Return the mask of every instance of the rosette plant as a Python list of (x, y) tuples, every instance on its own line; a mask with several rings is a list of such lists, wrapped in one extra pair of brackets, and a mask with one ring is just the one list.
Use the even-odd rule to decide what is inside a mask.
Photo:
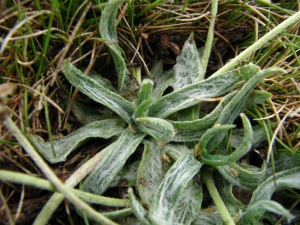
[[(273, 186), (273, 176), (264, 161), (260, 168), (239, 162), (253, 147), (266, 139), (264, 128), (257, 125), (253, 127), (243, 111), (248, 107), (261, 103), (272, 96), (267, 92), (254, 89), (265, 78), (284, 71), (279, 68), (270, 68), (262, 70), (252, 63), (230, 71), (204, 79), (206, 64), (202, 51), (197, 50), (192, 34), (187, 39), (172, 69), (164, 72), (162, 61), (158, 63), (140, 83), (140, 89), (132, 102), (127, 100), (118, 93), (130, 88), (130, 75), (118, 45), (115, 23), (116, 12), (120, 1), (111, 0), (104, 8), (100, 22), (100, 31), (102, 39), (107, 43), (114, 61), (118, 75), (118, 91), (100, 75), (91, 77), (82, 72), (73, 65), (69, 59), (63, 62), (63, 72), (68, 81), (82, 93), (103, 106), (109, 113), (101, 115), (102, 119), (93, 119), (87, 111), (83, 113), (89, 123), (68, 135), (52, 142), (42, 142), (33, 137), (32, 141), (42, 157), (51, 163), (63, 162), (73, 150), (84, 144), (86, 140), (96, 137), (107, 139), (115, 136), (111, 144), (105, 148), (91, 173), (83, 181), (82, 190), (101, 196), (107, 189), (122, 179), (128, 179), (131, 185), (136, 187), (136, 194), (129, 188), (129, 214), (133, 213), (140, 224), (236, 224), (258, 224), (266, 211), (283, 215), (290, 219), (292, 214), (279, 204), (270, 200), (272, 193), (277, 189), (300, 187), (300, 179), (294, 179), (300, 174), (299, 169), (291, 169), (275, 174), (277, 186)], [(232, 195), (232, 186), (255, 191), (248, 206), (244, 205)], [(204, 184), (215, 204), (206, 209), (202, 209), (203, 193)], [(143, 154), (141, 159), (129, 165), (125, 163), (139, 146), (143, 146)], [(205, 101), (216, 101), (220, 101), (209, 114), (204, 114), (203, 109)], [(243, 129), (237, 129), (235, 123), (240, 116)], [(42, 211), (48, 214), (54, 208), (49, 206)], [(165, 92), (170, 86), (173, 91)], [(282, 167), (290, 168), (289, 164)]]

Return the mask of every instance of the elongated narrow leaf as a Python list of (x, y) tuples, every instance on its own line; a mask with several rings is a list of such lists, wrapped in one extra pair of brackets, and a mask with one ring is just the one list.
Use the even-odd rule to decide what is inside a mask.
[[(205, 154), (200, 155), (199, 159), (203, 162), (210, 165), (219, 166), (230, 164), (235, 162), (249, 151), (251, 147), (252, 142), (253, 134), (250, 122), (244, 114), (240, 114), (243, 122), (244, 128), (244, 137), (242, 142), (241, 143), (235, 151), (229, 155), (225, 156), (219, 155), (214, 155), (203, 153)], [(206, 147), (202, 146), (203, 150)], [(201, 147), (201, 142), (200, 145)]]
[(242, 224), (254, 225), (258, 224), (258, 223), (261, 218), (261, 213), (259, 212), (266, 211), (271, 212), (280, 215), (284, 216), (288, 219), (288, 225), (290, 221), (292, 216), (289, 211), (282, 206), (278, 203), (274, 201), (268, 200), (262, 200), (257, 202), (256, 202), (252, 205), (248, 207), (246, 211), (242, 216), (240, 222)]
[(144, 203), (150, 206), (151, 201), (159, 186), (165, 174), (163, 160), (163, 150), (161, 146), (159, 146), (156, 140), (148, 141), (144, 140), (144, 149), (142, 159), (138, 169), (137, 178), (137, 186), (139, 194)]
[(107, 45), (109, 48), (115, 64), (118, 75), (118, 87), (119, 91), (125, 90), (129, 83), (129, 74), (130, 74), (126, 66), (125, 60), (123, 58), (118, 44), (116, 28), (116, 21), (118, 6), (123, 2), (119, 0), (110, 0), (102, 12), (99, 26), (99, 30), (101, 37), (107, 41)]
[(138, 218), (139, 222), (141, 222), (142, 225), (151, 225), (151, 224), (148, 218), (148, 213), (142, 206), (135, 197), (132, 189), (130, 187), (128, 191), (129, 196), (130, 204), (133, 212), (136, 217)]
[(170, 224), (170, 225), (174, 224), (174, 216), (176, 205), (179, 199), (187, 185), (196, 173), (198, 172), (202, 165), (194, 158), (193, 153), (189, 151), (178, 159), (168, 171), (159, 187), (157, 192), (152, 201), (150, 209), (149, 214), (150, 219), (153, 224), (165, 225)]
[(143, 117), (147, 117), (148, 115), (150, 104), (152, 103), (152, 99), (149, 99), (142, 102), (142, 103), (137, 106), (134, 112), (133, 117), (134, 118)]
[(237, 199), (236, 199), (232, 192), (232, 189), (233, 185), (228, 181), (219, 173), (214, 172), (213, 176), (214, 178), (217, 182), (215, 182), (216, 186), (221, 197), (229, 212), (233, 215), (237, 213), (240, 209), (244, 209), (246, 207)]
[[(169, 121), (179, 133), (186, 132), (191, 132), (195, 131), (204, 130), (212, 126), (216, 121), (220, 115), (224, 108), (232, 99), (237, 93), (238, 92), (232, 92), (228, 94), (224, 96), (224, 97), (213, 111), (204, 117), (200, 119), (198, 119), (191, 121)], [(246, 103), (247, 107), (250, 107), (263, 102), (267, 99), (271, 97), (271, 94), (267, 92), (258, 90), (254, 90), (246, 100)], [(241, 138), (242, 140), (242, 135)]]
[(140, 118), (136, 118), (136, 121), (139, 126), (139, 129), (145, 133), (146, 134), (148, 134), (157, 140), (161, 142), (168, 142), (172, 139), (175, 134), (173, 126), (167, 121), (163, 119), (158, 118), (146, 117), (138, 117)]
[(200, 72), (201, 68), (199, 56), (194, 40), (194, 35), (192, 32), (189, 37), (185, 42), (180, 54), (179, 55), (176, 60), (176, 63), (174, 67), (174, 78), (175, 82), (172, 85), (175, 91), (187, 86), (198, 82), (202, 80), (203, 80), (204, 77), (200, 77), (200, 74), (205, 74)]
[[(242, 221), (245, 221), (250, 214), (251, 216), (252, 210), (259, 201), (270, 200), (274, 192), (280, 190), (292, 188), (296, 189), (300, 189), (300, 167), (294, 167), (294, 168), (277, 173), (273, 176), (271, 176), (266, 180), (259, 185), (253, 193), (253, 194), (248, 207), (248, 210), (246, 211), (246, 218), (242, 219)], [(269, 205), (265, 206), (263, 206), (257, 210), (255, 212), (255, 218), (254, 222), (258, 223), (257, 222), (264, 214), (266, 209), (269, 210)], [(281, 207), (279, 212), (283, 212)], [(275, 177), (276, 180), (274, 180), (274, 176)], [(249, 209), (251, 211), (247, 212)], [(255, 223), (250, 223), (253, 224)]]
[(223, 224), (223, 220), (219, 212), (215, 208), (211, 207), (203, 210), (201, 210), (201, 211), (195, 220), (192, 224), (193, 225), (221, 225)]
[(128, 128), (127, 128), (118, 139), (114, 144), (114, 148), (104, 156), (104, 157), (95, 168), (91, 174), (84, 180), (83, 185), (83, 190), (89, 192), (101, 195), (105, 191), (116, 175), (117, 175), (124, 165), (129, 156), (133, 153), (144, 137), (144, 135), (139, 133), (135, 134)]
[[(199, 103), (199, 101), (193, 98), (208, 98), (217, 97), (233, 89), (234, 85), (239, 81), (244, 78), (243, 74), (240, 72), (243, 67), (240, 69), (234, 70), (216, 77), (207, 79), (199, 82), (195, 84), (192, 84), (177, 91), (171, 93), (161, 98), (156, 102), (153, 103), (150, 108), (149, 113), (150, 116), (164, 118), (171, 114), (187, 107), (195, 105)], [(253, 67), (258, 70), (258, 67), (252, 64), (250, 64), (244, 67)]]
[[(279, 149), (276, 152), (275, 156), (274, 154), (274, 165), (276, 174), (278, 172), (284, 171), (295, 167), (296, 167), (300, 165), (300, 152), (299, 150), (292, 153), (290, 151), (283, 149)], [(272, 165), (269, 165), (267, 169), (267, 177), (271, 176), (273, 173)]]
[(84, 104), (86, 103), (76, 100), (75, 100), (72, 105), (71, 111), (78, 121), (84, 125), (97, 121), (108, 119), (111, 119), (115, 117), (114, 112), (110, 109), (101, 105), (96, 103), (97, 105), (93, 102), (94, 105), (88, 104)]
[(139, 106), (141, 103), (150, 99), (152, 93), (153, 85), (154, 85), (152, 80), (148, 79), (144, 79), (142, 82), (140, 92), (138, 94), (137, 98), (135, 102), (136, 106)]
[(229, 165), (222, 166), (218, 166), (216, 167), (220, 174), (233, 185), (234, 185), (246, 190), (253, 190), (266, 179), (266, 163), (264, 162), (262, 166), (260, 168), (245, 164), (242, 164), (238, 165), (237, 163), (233, 163)]
[(181, 195), (175, 208), (174, 219), (175, 223), (178, 224), (183, 224), (187, 225), (192, 223), (191, 222), (197, 217), (200, 212), (202, 203), (203, 196), (202, 187), (199, 185), (193, 180), (191, 180), (186, 187)]
[(111, 183), (110, 182), (109, 188), (118, 187), (131, 186), (135, 186), (136, 184), (137, 177), (137, 173), (140, 162), (140, 160), (139, 160), (137, 161), (136, 161), (127, 166), (123, 167), (121, 171), (115, 176)]
[[(157, 101), (163, 94), (166, 89), (170, 86), (171, 86), (174, 81), (173, 74), (174, 74), (174, 70), (172, 67), (171, 69), (165, 72), (160, 74), (160, 77), (159, 75), (155, 75), (155, 78), (153, 78), (155, 84), (153, 89), (153, 93), (152, 97), (153, 101)], [(163, 65), (162, 62), (157, 63), (160, 65), (160, 64)]]
[[(232, 124), (241, 112), (246, 103), (246, 99), (247, 99), (254, 88), (265, 78), (271, 75), (273, 75), (277, 73), (283, 72), (285, 71), (279, 68), (270, 68), (265, 70), (257, 72), (258, 73), (253, 74), (250, 78), (244, 85), (238, 94), (232, 99), (230, 103), (228, 103), (220, 115), (220, 116), (216, 122), (222, 125), (225, 124)], [(227, 131), (223, 131), (217, 134), (210, 142), (207, 146), (207, 149), (211, 150), (218, 146), (221, 141), (225, 136)], [(250, 75), (249, 71), (245, 70), (243, 67), (243, 71), (245, 71), (246, 76), (250, 76)]]
[(198, 119), (191, 121), (169, 121), (174, 127), (178, 132), (190, 132), (208, 129), (209, 128), (214, 124), (220, 115), (220, 114), (224, 108), (231, 100), (234, 96), (235, 96), (236, 92), (231, 92), (224, 97), (217, 106), (211, 113), (204, 117), (200, 119)]
[[(257, 125), (252, 127), (253, 133), (252, 146), (255, 146), (266, 140), (267, 137), (266, 134), (264, 127), (260, 126), (261, 125)], [(243, 139), (244, 129), (233, 129), (230, 138), (230, 146), (234, 148), (236, 148), (241, 144)]]
[(120, 96), (100, 85), (95, 80), (90, 78), (75, 67), (67, 60), (65, 60), (63, 66), (63, 71), (68, 81), (82, 92), (95, 101), (100, 103), (104, 105), (112, 110), (122, 117), (127, 123), (131, 123), (131, 117), (133, 113), (134, 109), (133, 105), (129, 102)]
[(36, 147), (38, 152), (48, 161), (52, 163), (56, 163), (58, 162), (65, 161), (67, 156), (75, 149), (86, 142), (88, 140), (93, 137), (108, 138), (112, 137), (112, 136), (120, 134), (124, 129), (124, 124), (123, 120), (111, 119), (101, 121), (97, 121), (86, 125), (73, 132), (68, 135), (61, 138), (57, 140), (53, 141), (55, 156), (53, 155), (51, 146), (50, 142), (43, 142), (38, 139), (34, 136), (29, 137)]
[[(277, 173), (275, 173), (275, 182), (273, 176), (271, 176), (266, 180), (260, 184), (254, 192), (250, 201), (249, 205), (253, 205), (254, 203), (259, 201), (262, 200), (269, 200), (274, 192), (277, 191), (290, 188), (300, 189), (300, 167), (295, 167), (291, 169), (290, 169)], [(275, 185), (274, 181), (275, 183), (276, 181), (276, 187)]]
[(199, 141), (199, 148), (201, 149), (201, 153), (204, 154), (210, 153), (208, 151), (207, 153), (206, 146), (207, 144), (214, 135), (223, 130), (229, 131), (227, 130), (231, 129), (235, 127), (235, 125), (222, 125), (216, 124), (211, 128), (206, 130), (206, 131), (201, 137)]

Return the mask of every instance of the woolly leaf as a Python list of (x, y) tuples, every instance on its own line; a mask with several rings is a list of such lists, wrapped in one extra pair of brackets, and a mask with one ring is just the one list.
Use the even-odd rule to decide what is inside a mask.
[(129, 195), (130, 205), (135, 216), (138, 218), (139, 222), (141, 222), (142, 225), (151, 225), (151, 224), (148, 218), (148, 213), (138, 201), (135, 197), (132, 189), (130, 188), (129, 187), (128, 193)]
[(266, 176), (266, 165), (265, 161), (261, 167), (262, 168), (255, 167), (251, 165), (243, 164), (232, 163), (232, 164), (222, 166), (218, 166), (216, 167), (220, 174), (233, 185), (234, 185), (246, 190), (254, 190), (261, 182), (265, 180)]
[(175, 224), (191, 224), (191, 223), (196, 217), (200, 213), (202, 202), (203, 196), (202, 187), (199, 185), (193, 180), (191, 180), (187, 185), (179, 199), (177, 204), (176, 205), (175, 209), (174, 218)]
[(265, 212), (266, 211), (274, 213), (278, 215), (281, 215), (286, 217), (288, 221), (288, 225), (290, 221), (292, 216), (289, 211), (282, 206), (278, 203), (274, 201), (268, 200), (262, 200), (257, 202), (256, 202), (247, 208), (246, 212), (242, 215), (240, 222), (242, 224), (254, 225), (258, 224), (259, 221), (261, 217), (261, 212)]
[(172, 87), (173, 87), (175, 91), (194, 83), (196, 83), (204, 79), (202, 78), (204, 77), (200, 77), (200, 72), (201, 68), (199, 56), (194, 40), (194, 35), (192, 32), (189, 37), (185, 42), (180, 54), (179, 55), (176, 60), (176, 63), (174, 67), (174, 78), (175, 82), (173, 82)]
[(118, 45), (117, 35), (116, 28), (116, 19), (118, 7), (122, 2), (123, 1), (117, 0), (110, 0), (106, 6), (105, 6), (103, 12), (102, 10), (101, 19), (99, 25), (99, 30), (101, 37), (107, 41), (107, 43), (106, 43), (110, 50), (110, 52), (113, 58), (118, 75), (118, 87), (119, 91), (125, 90), (129, 83), (129, 74), (130, 74), (126, 66), (125, 60), (123, 59), (122, 54)]
[(91, 138), (95, 137), (106, 138), (106, 139), (119, 134), (124, 131), (124, 123), (122, 120), (112, 119), (108, 119), (106, 120), (98, 121), (88, 124), (57, 140), (53, 141), (55, 156), (52, 153), (51, 142), (41, 142), (38, 138), (34, 136), (30, 136), (31, 140), (36, 147), (37, 151), (48, 161), (52, 163), (56, 163), (58, 162), (65, 161), (67, 156), (75, 149), (83, 144)]
[(104, 105), (112, 110), (122, 117), (126, 122), (131, 123), (131, 115), (133, 114), (134, 108), (132, 104), (123, 98), (119, 95), (109, 90), (102, 86), (93, 79), (89, 77), (83, 73), (78, 69), (71, 64), (68, 60), (65, 60), (63, 64), (63, 71), (65, 75), (69, 82), (77, 88), (83, 93), (95, 101)]
[(163, 162), (163, 151), (162, 147), (158, 145), (157, 141), (148, 141), (144, 140), (144, 149), (142, 159), (138, 169), (137, 178), (137, 188), (140, 196), (144, 203), (150, 206), (151, 201), (159, 186), (164, 177)]
[(112, 150), (108, 152), (98, 164), (89, 176), (84, 180), (83, 185), (83, 190), (89, 192), (101, 195), (108, 187), (115, 177), (123, 167), (125, 163), (129, 156), (133, 153), (144, 137), (144, 134), (134, 134), (128, 127), (118, 139), (114, 144), (114, 146)]
[(192, 152), (188, 150), (188, 152), (180, 157), (172, 166), (168, 171), (158, 189), (157, 193), (153, 198), (149, 213), (149, 216), (152, 223), (161, 225), (174, 224), (174, 215), (177, 204), (183, 192), (187, 185), (193, 177), (199, 170), (201, 168), (202, 164), (197, 161), (194, 157)]
[[(242, 142), (234, 152), (229, 155), (226, 156), (218, 155), (207, 154), (205, 150), (204, 153), (199, 156), (199, 158), (202, 162), (207, 164), (216, 166), (220, 166), (233, 163), (235, 162), (244, 155), (248, 152), (251, 146), (253, 136), (252, 131), (251, 125), (249, 121), (245, 115), (241, 113), (242, 122), (243, 120), (244, 130), (244, 137)], [(204, 149), (206, 147), (199, 143), (200, 148)], [(221, 129), (221, 131), (219, 133), (223, 131)]]
[(161, 142), (168, 142), (172, 139), (175, 134), (173, 126), (167, 121), (163, 119), (158, 118), (146, 117), (138, 117), (140, 118), (136, 118), (136, 121), (139, 126), (139, 129), (145, 133), (146, 134), (148, 134), (157, 140)]
[[(241, 112), (246, 103), (246, 99), (247, 99), (254, 88), (265, 78), (269, 76), (280, 72), (284, 72), (284, 70), (277, 68), (271, 68), (257, 72), (255, 72), (254, 68), (248, 67), (242, 67), (240, 72), (244, 72), (245, 77), (250, 77), (250, 79), (244, 84), (242, 88), (239, 92), (231, 101), (231, 102), (226, 105), (220, 116), (216, 122), (218, 124), (232, 124), (237, 117)], [(219, 144), (226, 135), (226, 131), (223, 131), (217, 134), (214, 138), (213, 137), (207, 147), (208, 150), (211, 150), (218, 146)], [(248, 69), (246, 69), (249, 68), (249, 72)]]
[[(241, 69), (237, 69), (221, 75), (211, 78), (206, 79), (197, 83), (187, 86), (177, 91), (175, 91), (161, 98), (152, 104), (149, 110), (149, 116), (164, 118), (171, 114), (187, 107), (195, 105), (200, 102), (194, 98), (208, 98), (217, 97), (233, 89), (235, 84), (239, 81), (244, 78), (243, 74), (240, 72), (243, 67)], [(250, 67), (259, 68), (252, 64), (250, 64), (244, 67)]]

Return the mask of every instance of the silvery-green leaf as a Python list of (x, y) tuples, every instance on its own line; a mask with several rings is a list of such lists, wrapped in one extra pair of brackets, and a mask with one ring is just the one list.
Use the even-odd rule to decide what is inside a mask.
[[(178, 132), (175, 137), (177, 140), (177, 136), (183, 137), (185, 136), (190, 137), (189, 133), (194, 133), (192, 136), (195, 136), (195, 131), (204, 130), (211, 127), (216, 121), (220, 115), (224, 108), (232, 99), (238, 92), (232, 92), (224, 96), (224, 97), (212, 112), (207, 115), (203, 118), (190, 121), (174, 121), (168, 120), (174, 127)], [(270, 94), (267, 92), (257, 90), (253, 90), (250, 95), (246, 100), (246, 104), (248, 108), (249, 107), (261, 103), (270, 97)], [(190, 138), (183, 140), (181, 137), (180, 141), (192, 141)], [(242, 140), (242, 134), (244, 133), (239, 130), (240, 134), (240, 140)], [(258, 136), (263, 131), (259, 129), (257, 132)], [(195, 141), (200, 138), (200, 134), (196, 139), (196, 137), (192, 140)], [(234, 138), (233, 144), (236, 148), (237, 145)], [(258, 137), (261, 141), (265, 135)], [(259, 139), (255, 138), (256, 143), (261, 143), (257, 140)], [(187, 131), (187, 135), (182, 134)], [(236, 134), (239, 132), (232, 131)], [(256, 128), (254, 126), (254, 131)]]
[(201, 72), (200, 74), (201, 67), (200, 63), (199, 54), (194, 41), (194, 35), (192, 32), (189, 37), (185, 42), (180, 54), (177, 56), (176, 63), (174, 67), (174, 80), (175, 80), (172, 85), (175, 91), (187, 86), (198, 82), (202, 80), (203, 80), (204, 77), (200, 77)]
[(135, 102), (135, 105), (138, 106), (143, 102), (149, 100), (151, 97), (153, 86), (154, 85), (152, 80), (148, 79), (144, 79), (141, 84), (141, 88), (137, 96), (137, 98)]
[[(205, 153), (205, 152), (199, 156), (199, 158), (202, 162), (210, 165), (219, 166), (230, 164), (235, 162), (249, 151), (251, 147), (252, 142), (253, 134), (250, 122), (244, 114), (241, 114), (241, 116), (244, 128), (244, 136), (242, 141), (240, 145), (236, 148), (234, 152), (226, 156), (220, 155), (214, 155)], [(202, 150), (204, 150), (206, 146), (202, 146), (200, 142), (199, 145)], [(219, 133), (223, 131), (221, 129), (221, 131)]]
[(193, 221), (192, 225), (221, 225), (223, 224), (223, 220), (220, 214), (215, 207), (212, 207), (202, 210), (201, 211), (194, 221)]
[(90, 175), (84, 180), (83, 185), (83, 190), (89, 192), (101, 195), (108, 187), (115, 177), (123, 167), (126, 161), (129, 157), (133, 153), (144, 137), (144, 134), (137, 133), (133, 133), (128, 127), (118, 139), (114, 144), (114, 146), (111, 151), (108, 152), (98, 164)]
[(113, 180), (110, 184), (109, 186), (110, 188), (114, 187), (127, 186), (135, 186), (136, 184), (137, 176), (137, 172), (140, 162), (140, 160), (136, 161), (127, 166), (123, 167), (121, 171), (115, 176)]
[(130, 205), (135, 216), (138, 218), (139, 222), (141, 222), (142, 225), (151, 225), (151, 224), (148, 218), (148, 213), (138, 201), (135, 197), (132, 189), (130, 188), (129, 187), (128, 193), (129, 195)]
[(172, 141), (177, 142), (192, 142), (199, 141), (199, 139), (205, 132), (205, 130), (198, 130), (200, 131), (186, 132), (179, 132), (175, 134), (175, 135), (172, 139)]
[[(264, 127), (260, 126), (261, 125), (257, 125), (252, 127), (253, 133), (252, 146), (253, 146), (257, 145), (266, 140), (266, 133)], [(234, 148), (236, 148), (241, 144), (243, 137), (244, 129), (235, 129), (233, 130), (232, 130), (230, 138), (230, 146)]]
[[(277, 173), (275, 173), (275, 180), (274, 182), (274, 177), (272, 176), (268, 177), (265, 181), (260, 184), (253, 193), (249, 206), (261, 200), (269, 200), (275, 191), (277, 191), (290, 188), (299, 189), (300, 189), (300, 167), (295, 167), (291, 169), (290, 169)], [(276, 187), (274, 183), (275, 182), (276, 182)]]
[(206, 148), (207, 143), (209, 143), (210, 139), (215, 135), (221, 131), (223, 130), (227, 131), (235, 127), (235, 125), (223, 125), (215, 124), (214, 126), (206, 130), (206, 131), (201, 137), (198, 144), (202, 154), (205, 154), (209, 153)]
[(112, 136), (120, 134), (124, 129), (124, 121), (117, 119), (106, 119), (108, 120), (98, 121), (88, 124), (57, 140), (53, 141), (55, 156), (53, 155), (51, 146), (50, 142), (44, 142), (40, 141), (36, 136), (30, 136), (31, 140), (36, 147), (38, 152), (48, 161), (52, 163), (56, 163), (58, 162), (65, 161), (67, 156), (75, 149), (86, 142), (88, 140), (93, 137), (108, 138), (112, 137)]
[[(166, 89), (174, 82), (173, 73), (174, 75), (174, 70), (173, 68), (165, 72), (159, 76), (155, 76), (154, 83), (153, 93), (152, 97), (153, 101), (155, 101), (159, 99), (163, 94)], [(159, 63), (160, 65), (160, 62)]]
[(278, 203), (274, 201), (268, 200), (261, 200), (257, 202), (256, 202), (248, 207), (246, 211), (242, 216), (240, 222), (241, 224), (254, 225), (258, 224), (259, 220), (260, 220), (262, 215), (261, 212), (265, 212), (266, 211), (274, 213), (278, 215), (281, 215), (286, 217), (288, 221), (288, 224), (290, 221), (292, 216), (289, 211), (282, 206)]
[(218, 166), (216, 167), (220, 174), (233, 185), (234, 185), (246, 190), (254, 190), (261, 182), (265, 180), (266, 176), (266, 165), (265, 161), (261, 167), (261, 168), (256, 167), (251, 165), (243, 164), (231, 163), (233, 164), (222, 166)]
[(103, 105), (92, 103), (95, 105), (93, 106), (90, 104), (86, 104), (78, 100), (75, 100), (72, 105), (71, 111), (78, 121), (85, 125), (93, 122), (106, 119), (110, 119), (114, 117), (113, 112), (113, 111), (108, 108), (101, 106)]
[(132, 104), (120, 96), (97, 83), (95, 80), (89, 77), (83, 73), (78, 69), (71, 64), (68, 60), (65, 60), (63, 64), (63, 71), (65, 75), (69, 82), (77, 88), (83, 93), (95, 101), (104, 105), (109, 108), (115, 112), (124, 119), (127, 123), (131, 123), (131, 115), (133, 114), (134, 108)]
[(202, 164), (194, 158), (193, 152), (189, 151), (180, 157), (172, 166), (168, 171), (165, 176), (156, 193), (153, 199), (150, 207), (149, 214), (150, 219), (153, 224), (165, 225), (170, 224), (170, 225), (174, 224), (174, 216), (176, 205), (182, 194), (187, 185), (193, 177), (199, 170), (201, 168)]
[(174, 219), (175, 223), (178, 224), (183, 224), (187, 225), (191, 223), (196, 217), (200, 213), (202, 202), (203, 195), (202, 188), (201, 186), (197, 184), (194, 180), (191, 180), (187, 185), (179, 199), (177, 204), (175, 208)]
[(164, 152), (165, 152), (174, 159), (176, 160), (182, 156), (182, 155), (186, 154), (189, 150), (187, 146), (183, 144), (179, 144), (179, 143), (177, 144), (169, 144), (163, 145), (163, 148)]
[(97, 83), (109, 90), (116, 93), (117, 91), (112, 85), (109, 80), (106, 79), (101, 76), (102, 75), (96, 74), (92, 74), (88, 76), (90, 77), (96, 81)]
[(217, 106), (211, 113), (204, 117), (203, 118), (190, 121), (169, 121), (179, 133), (182, 132), (191, 132), (199, 130), (204, 130), (212, 126), (216, 121), (223, 109), (224, 109), (225, 105), (229, 103), (231, 99), (235, 96), (236, 92), (231, 92), (224, 97)]
[[(300, 151), (291, 152), (287, 150), (283, 149), (278, 149), (274, 155), (274, 163), (275, 171), (278, 172), (284, 171), (300, 165)], [(272, 167), (272, 165), (269, 165), (267, 169), (267, 177), (271, 176), (273, 172)]]
[(253, 90), (250, 94), (246, 100), (247, 101), (246, 103), (246, 107), (250, 107), (255, 105), (260, 104), (264, 102), (268, 99), (272, 97), (272, 94), (266, 91), (258, 90)]
[(157, 141), (154, 140), (150, 141), (144, 140), (144, 149), (142, 159), (138, 169), (137, 178), (137, 186), (139, 194), (144, 203), (150, 206), (151, 201), (159, 186), (164, 176), (165, 172), (163, 169), (163, 151), (162, 147), (158, 145)]
[(140, 130), (144, 132), (146, 134), (148, 134), (157, 140), (161, 142), (168, 142), (172, 139), (175, 134), (172, 124), (167, 121), (163, 119), (150, 117), (138, 117), (140, 118), (136, 118), (136, 122), (138, 125)]
[[(235, 84), (239, 81), (244, 78), (244, 75), (240, 72), (243, 67), (241, 69), (237, 69), (221, 75), (211, 78), (206, 79), (197, 83), (187, 86), (179, 90), (166, 95), (155, 102), (150, 106), (149, 113), (150, 116), (164, 118), (173, 113), (185, 108), (198, 104), (199, 100), (194, 99), (197, 98), (211, 98), (220, 96), (233, 89)], [(250, 67), (259, 68), (252, 64), (250, 64), (244, 67)]]
[(233, 214), (237, 213), (240, 209), (244, 209), (245, 207), (239, 200), (235, 198), (232, 192), (233, 185), (228, 181), (219, 173), (214, 172), (216, 173), (212, 174), (214, 175), (214, 180), (218, 181), (217, 182), (215, 182), (216, 186), (221, 197), (228, 210), (231, 214)]
[[(273, 75), (277, 73), (283, 72), (285, 71), (279, 68), (270, 68), (254, 73), (247, 71), (247, 67), (242, 67), (241, 70), (244, 74), (246, 77), (250, 77), (239, 92), (225, 107), (220, 116), (216, 122), (217, 123), (222, 125), (225, 124), (232, 124), (237, 117), (241, 112), (246, 103), (246, 99), (247, 99), (254, 88), (265, 78), (271, 75)], [(214, 149), (221, 141), (225, 136), (227, 131), (223, 131), (219, 133), (215, 137), (211, 139), (210, 143), (207, 145), (207, 149), (210, 150)]]
[(142, 102), (142, 103), (137, 106), (134, 112), (133, 117), (134, 118), (143, 117), (147, 117), (148, 115), (149, 107), (152, 102), (152, 99), (149, 99)]
[(123, 2), (119, 0), (110, 0), (102, 12), (99, 27), (100, 36), (108, 42), (106, 43), (110, 50), (110, 52), (113, 58), (118, 75), (118, 87), (119, 91), (126, 89), (126, 88), (129, 83), (129, 74), (130, 74), (126, 66), (125, 60), (123, 59), (118, 42), (116, 28), (116, 21), (118, 6)]

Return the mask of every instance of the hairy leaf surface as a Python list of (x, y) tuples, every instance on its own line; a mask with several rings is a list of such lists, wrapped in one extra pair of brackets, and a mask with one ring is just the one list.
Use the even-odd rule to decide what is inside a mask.
[(191, 151), (189, 151), (180, 157), (172, 166), (168, 171), (158, 189), (157, 193), (153, 198), (149, 213), (149, 216), (153, 224), (165, 225), (170, 224), (174, 224), (174, 216), (176, 205), (185, 188), (192, 178), (199, 170), (201, 168), (202, 164), (197, 161)]
[(112, 150), (106, 154), (93, 171), (83, 182), (83, 190), (89, 192), (101, 195), (108, 187), (115, 177), (123, 167), (125, 163), (129, 156), (133, 153), (144, 137), (146, 135), (140, 134), (134, 134), (128, 127), (122, 134), (116, 142), (114, 142), (114, 146)]
[(101, 15), (101, 19), (99, 25), (99, 30), (101, 37), (107, 41), (107, 43), (106, 43), (109, 48), (115, 64), (118, 75), (118, 87), (119, 91), (126, 89), (129, 83), (129, 74), (130, 74), (127, 68), (126, 63), (123, 57), (118, 44), (116, 26), (116, 19), (118, 7), (122, 2), (123, 1), (117, 0), (110, 0), (103, 10)]
[(104, 105), (112, 110), (122, 117), (126, 122), (131, 123), (131, 115), (133, 114), (134, 108), (132, 104), (125, 99), (119, 95), (109, 90), (102, 86), (93, 79), (89, 77), (83, 73), (78, 69), (71, 64), (68, 60), (65, 60), (63, 66), (63, 71), (65, 75), (69, 82), (77, 88), (83, 93), (95, 101)]
[[(181, 89), (173, 92), (161, 98), (157, 101), (152, 104), (150, 108), (149, 115), (156, 117), (164, 118), (169, 115), (182, 109), (195, 105), (199, 103), (199, 101), (193, 98), (211, 98), (220, 96), (233, 89), (234, 85), (239, 81), (244, 78), (244, 75), (240, 72), (243, 67), (240, 69), (234, 70), (216, 77), (206, 79), (195, 84), (192, 84)], [(251, 64), (244, 67), (253, 67), (257, 68), (258, 67)]]
[(36, 147), (39, 153), (48, 161), (52, 163), (56, 163), (58, 162), (65, 161), (67, 156), (75, 149), (83, 144), (88, 140), (93, 137), (108, 138), (122, 133), (124, 129), (124, 121), (117, 119), (106, 119), (108, 120), (97, 121), (86, 125), (74, 131), (68, 135), (57, 140), (53, 141), (55, 156), (52, 154), (52, 150), (50, 142), (43, 142), (34, 136), (30, 137), (32, 141)]

